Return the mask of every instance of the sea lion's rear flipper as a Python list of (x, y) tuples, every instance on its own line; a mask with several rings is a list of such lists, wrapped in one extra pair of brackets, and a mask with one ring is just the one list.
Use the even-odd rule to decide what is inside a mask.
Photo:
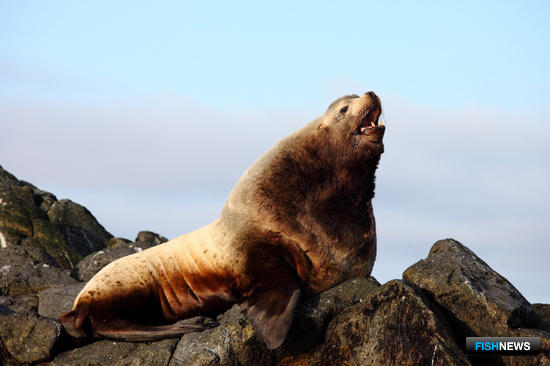
[(162, 339), (179, 337), (185, 333), (196, 332), (215, 327), (218, 323), (203, 317), (198, 317), (181, 320), (172, 324), (162, 325), (144, 325), (121, 319), (110, 319), (106, 321), (100, 321), (91, 316), (92, 324), (94, 329), (97, 334), (105, 337), (111, 339), (126, 341), (150, 341)]
[(59, 319), (65, 330), (68, 334), (75, 338), (83, 338), (87, 336), (86, 332), (82, 327), (87, 314), (82, 312), (78, 312), (74, 310), (72, 310), (61, 315)]
[(283, 343), (290, 328), (293, 318), (295, 309), (300, 297), (301, 290), (295, 280), (283, 285), (285, 286), (270, 288), (256, 291), (244, 302), (240, 304), (241, 309), (251, 322), (255, 329), (260, 340), (264, 341), (269, 349), (273, 349), (277, 348)]

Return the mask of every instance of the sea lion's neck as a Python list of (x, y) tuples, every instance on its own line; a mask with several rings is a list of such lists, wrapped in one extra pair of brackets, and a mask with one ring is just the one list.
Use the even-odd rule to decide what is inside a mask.
[(300, 214), (315, 207), (326, 206), (328, 213), (336, 209), (347, 211), (364, 207), (372, 199), (374, 192), (375, 171), (378, 163), (379, 157), (374, 160), (356, 158), (348, 152), (352, 147), (342, 147), (329, 140), (317, 131), (317, 122), (313, 121), (298, 131), (279, 142), (255, 162), (243, 175), (232, 191), (222, 212), (222, 217), (226, 214), (238, 212), (239, 216), (244, 215), (253, 220), (255, 216), (263, 217), (266, 213), (279, 221), (290, 222), (295, 221)]

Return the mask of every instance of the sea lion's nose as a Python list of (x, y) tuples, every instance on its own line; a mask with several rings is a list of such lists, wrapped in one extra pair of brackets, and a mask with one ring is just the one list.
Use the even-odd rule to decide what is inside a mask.
[(371, 98), (376, 99), (377, 96), (376, 95), (373, 91), (369, 91), (365, 93), (365, 95), (369, 95)]

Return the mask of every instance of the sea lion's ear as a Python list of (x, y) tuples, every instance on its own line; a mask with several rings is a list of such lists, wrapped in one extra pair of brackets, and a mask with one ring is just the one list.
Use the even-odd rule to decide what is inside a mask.
[(255, 291), (246, 301), (240, 304), (241, 309), (251, 322), (257, 333), (258, 338), (266, 343), (267, 349), (277, 349), (284, 341), (292, 323), (296, 306), (299, 300), (301, 291), (295, 279), (282, 286)]
[(329, 127), (328, 126), (326, 123), (322, 122), (318, 125), (318, 130), (323, 130)]

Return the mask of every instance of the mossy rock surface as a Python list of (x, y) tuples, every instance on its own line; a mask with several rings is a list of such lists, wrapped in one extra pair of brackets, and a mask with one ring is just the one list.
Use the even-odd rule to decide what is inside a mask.
[(8, 364), (17, 365), (26, 365), (48, 360), (55, 345), (61, 333), (61, 326), (56, 322), (50, 319), (41, 318), (30, 314), (19, 314), (16, 313), (7, 315), (0, 315), (0, 344), (5, 357)]
[(29, 183), (20, 180), (0, 167), (0, 248), (19, 245), (41, 247), (54, 259), (61, 268), (72, 269), (83, 257), (104, 247), (112, 237), (86, 208), (69, 200), (58, 200), (53, 194), (41, 190)]

